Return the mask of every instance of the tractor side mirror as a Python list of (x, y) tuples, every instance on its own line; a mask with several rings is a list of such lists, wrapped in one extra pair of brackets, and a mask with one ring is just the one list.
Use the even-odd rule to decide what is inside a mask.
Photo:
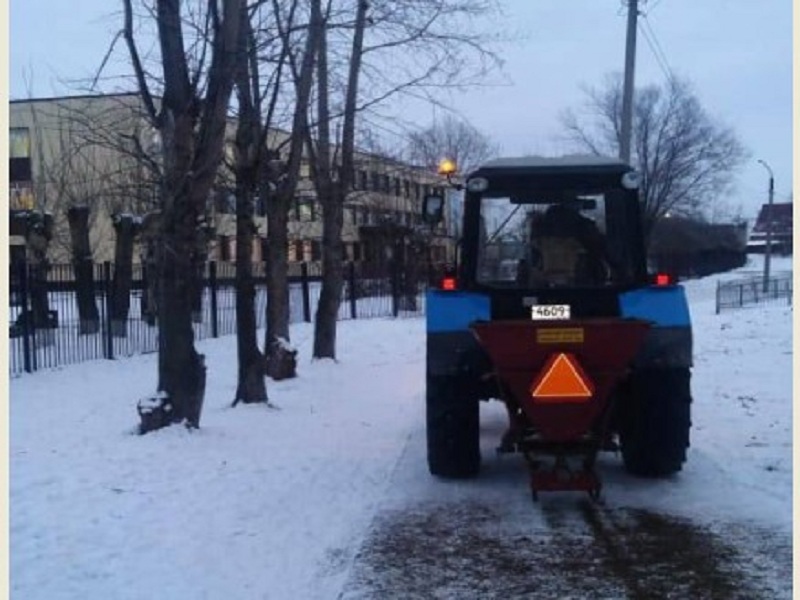
[(422, 218), (425, 223), (432, 226), (437, 224), (442, 221), (444, 213), (444, 199), (442, 196), (434, 195), (427, 195), (423, 198), (422, 213)]

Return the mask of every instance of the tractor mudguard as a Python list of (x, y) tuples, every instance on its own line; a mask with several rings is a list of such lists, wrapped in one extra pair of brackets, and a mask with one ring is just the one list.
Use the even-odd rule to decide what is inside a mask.
[(468, 326), (474, 321), (488, 319), (490, 315), (490, 300), (488, 296), (471, 292), (429, 290), (426, 295), (427, 361), (427, 372), (429, 376), (456, 375), (463, 369), (465, 364), (481, 363), (480, 357), (474, 355), (483, 353)]
[(490, 299), (484, 295), (466, 292), (429, 290), (426, 295), (427, 350), (426, 361), (426, 410), (428, 461), (430, 472), (434, 475), (451, 478), (471, 477), (477, 475), (480, 467), (479, 413), (478, 400), (484, 393), (481, 389), (480, 372), (481, 364), (488, 361), (469, 327), (470, 323), (488, 318), (490, 314)]
[(653, 325), (633, 364), (634, 368), (617, 414), (623, 459), (627, 471), (640, 476), (665, 476), (679, 471), (686, 458), (691, 425), (691, 395), (692, 337), (690, 316), (683, 286), (645, 288), (621, 295), (620, 300), (621, 314), (626, 317), (633, 316), (651, 321)]
[(651, 321), (653, 324), (633, 363), (634, 368), (689, 368), (693, 365), (691, 319), (685, 294), (684, 287), (675, 285), (666, 287), (651, 287), (634, 290), (621, 294), (619, 298), (620, 312), (623, 318), (632, 317)]

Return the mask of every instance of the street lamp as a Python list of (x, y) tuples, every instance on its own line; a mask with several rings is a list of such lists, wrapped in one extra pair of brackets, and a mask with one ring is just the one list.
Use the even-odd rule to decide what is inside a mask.
[(758, 159), (758, 163), (762, 164), (766, 168), (769, 173), (769, 185), (768, 208), (766, 215), (766, 242), (764, 262), (763, 285), (764, 294), (768, 292), (769, 284), (771, 252), (772, 230), (773, 207), (774, 185), (774, 179), (772, 169), (764, 160)]

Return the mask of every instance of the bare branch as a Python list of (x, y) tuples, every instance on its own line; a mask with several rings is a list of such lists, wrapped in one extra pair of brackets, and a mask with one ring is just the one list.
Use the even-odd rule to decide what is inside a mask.
[(133, 13), (131, 0), (123, 0), (124, 8), (124, 35), (131, 58), (133, 64), (134, 72), (139, 88), (141, 96), (151, 120), (154, 124), (158, 122), (159, 118), (147, 81), (133, 33)]

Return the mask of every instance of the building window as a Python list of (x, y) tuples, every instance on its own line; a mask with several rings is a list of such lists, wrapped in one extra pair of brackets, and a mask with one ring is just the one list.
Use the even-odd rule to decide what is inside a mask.
[(399, 178), (394, 178), (394, 195), (398, 197), (402, 196), (401, 195), (401, 182)]
[(295, 199), (295, 220), (307, 222), (314, 221), (317, 219), (317, 209), (315, 199), (312, 197), (300, 197)]
[(382, 191), (388, 194), (391, 190), (390, 183), (390, 179), (389, 175), (385, 174), (382, 177)]
[(371, 176), (371, 189), (374, 191), (379, 191), (380, 189), (380, 177), (378, 173), (372, 171)]
[(10, 164), (9, 179), (10, 183), (30, 182), (32, 180), (31, 157), (31, 147), (30, 130), (26, 127), (15, 127), (9, 129), (9, 154)]
[(231, 260), (230, 244), (230, 240), (229, 236), (224, 235), (220, 235), (218, 238), (218, 256), (220, 261), (226, 262)]
[(408, 199), (411, 195), (410, 186), (410, 182), (409, 180), (405, 180), (403, 181), (404, 189), (404, 196)]
[(311, 261), (317, 261), (321, 260), (321, 245), (320, 241), (312, 240), (311, 243)]
[(30, 158), (31, 149), (30, 132), (29, 128), (25, 127), (12, 127), (9, 132), (9, 154), (10, 158)]
[(289, 242), (289, 260), (293, 262), (303, 262), (303, 240), (295, 240)]

